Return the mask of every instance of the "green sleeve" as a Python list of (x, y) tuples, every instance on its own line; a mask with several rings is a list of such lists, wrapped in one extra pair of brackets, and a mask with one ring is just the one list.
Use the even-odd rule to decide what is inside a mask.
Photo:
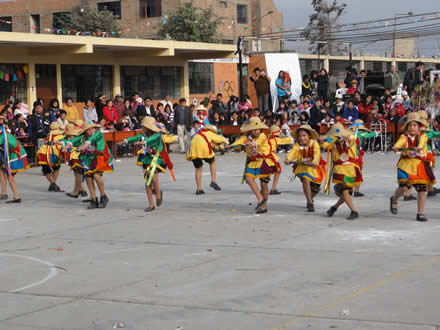
[(160, 144), (162, 136), (159, 132), (158, 134), (155, 134), (147, 138), (145, 141), (147, 147), (155, 147), (157, 150), (160, 146)]
[(84, 144), (84, 137), (81, 135), (79, 135), (69, 140), (67, 139), (60, 140), (66, 144), (69, 143), (73, 146), (76, 147), (82, 146), (80, 145)]
[(424, 132), (427, 136), (429, 140), (440, 138), (440, 131), (435, 131), (429, 130), (431, 131)]
[(88, 140), (89, 143), (95, 146), (97, 151), (101, 152), (105, 150), (106, 142), (105, 144), (105, 139), (101, 131), (96, 131), (96, 133), (91, 137)]
[(127, 140), (127, 144), (133, 144), (133, 143), (142, 141), (142, 137), (145, 135), (142, 133), (137, 135), (126, 139)]
[(361, 144), (363, 143), (365, 139), (373, 138), (377, 136), (377, 133), (373, 131), (374, 132), (365, 132), (361, 134), (358, 135)]
[(18, 142), (16, 138), (14, 138), (16, 137), (10, 134), (7, 134), (8, 144), (8, 148), (11, 149), (15, 149), (17, 146)]

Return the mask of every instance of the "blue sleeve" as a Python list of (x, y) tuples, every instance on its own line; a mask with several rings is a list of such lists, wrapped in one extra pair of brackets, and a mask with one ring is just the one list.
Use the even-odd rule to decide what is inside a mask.
[(359, 115), (359, 111), (357, 110), (356, 112), (355, 110), (353, 116), (352, 120), (353, 122), (358, 119)]
[(53, 122), (57, 121), (56, 117), (52, 112), (50, 115), (51, 122)]
[(32, 138), (33, 133), (32, 126), (32, 122), (31, 117), (29, 117), (28, 124), (28, 129), (29, 137)]

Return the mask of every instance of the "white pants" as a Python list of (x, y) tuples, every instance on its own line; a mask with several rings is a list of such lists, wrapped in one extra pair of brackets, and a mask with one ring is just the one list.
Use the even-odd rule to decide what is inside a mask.
[(183, 125), (178, 125), (177, 128), (178, 142), (180, 146), (180, 150), (181, 152), (185, 152), (186, 151), (185, 134), (185, 126)]

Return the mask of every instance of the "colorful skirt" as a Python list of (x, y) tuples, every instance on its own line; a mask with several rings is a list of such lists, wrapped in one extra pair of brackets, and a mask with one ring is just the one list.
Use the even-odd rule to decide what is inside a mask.
[(303, 178), (309, 181), (317, 184), (321, 184), (322, 181), (324, 176), (324, 170), (320, 165), (314, 172), (316, 172), (316, 176), (315, 176), (311, 173), (307, 172), (303, 172), (295, 173), (295, 174), (298, 178), (303, 179)]
[(269, 177), (277, 172), (278, 172), (278, 168), (276, 165), (272, 166), (267, 165), (266, 161), (263, 161), (262, 166), (259, 168), (251, 168), (247, 167), (245, 172), (245, 176), (248, 176), (254, 178), (265, 178)]
[(112, 172), (114, 171), (113, 162), (109, 163), (107, 158), (103, 155), (99, 155), (91, 160), (88, 166), (85, 166), (85, 171), (84, 175), (89, 176), (90, 176), (96, 173), (107, 173)]
[(428, 162), (420, 162), (417, 168), (417, 174), (412, 174), (407, 172), (400, 168), (397, 169), (397, 177), (399, 184), (403, 184), (408, 183), (413, 185), (418, 184), (436, 184), (436, 179), (433, 172), (432, 168)]
[[(15, 174), (19, 172), (22, 172), (30, 168), (28, 161), (27, 155), (24, 155), (19, 159), (10, 160), (9, 164), (10, 168), (11, 174)], [(4, 161), (3, 156), (0, 156), (0, 169), (4, 171), (6, 171), (6, 166)]]
[(338, 170), (335, 169), (333, 174), (332, 181), (335, 184), (340, 184), (344, 185), (348, 187), (354, 187), (362, 185), (363, 179), (361, 170), (359, 167), (352, 165), (336, 165), (338, 168)]

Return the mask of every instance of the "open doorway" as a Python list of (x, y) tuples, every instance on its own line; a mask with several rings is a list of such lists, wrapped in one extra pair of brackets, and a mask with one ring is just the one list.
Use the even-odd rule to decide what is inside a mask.
[(46, 108), (50, 101), (52, 99), (57, 97), (57, 91), (56, 68), (56, 64), (36, 64), (36, 86), (37, 98), (43, 99), (45, 107)]

